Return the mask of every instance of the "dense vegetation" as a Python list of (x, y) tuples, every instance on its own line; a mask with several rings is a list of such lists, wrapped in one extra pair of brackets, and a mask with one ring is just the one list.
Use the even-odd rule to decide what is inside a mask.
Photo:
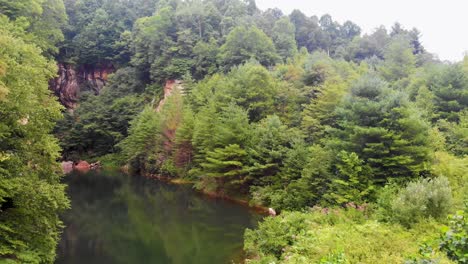
[(51, 133), (57, 119), (61, 117), (62, 107), (48, 89), (48, 80), (55, 76), (57, 69), (50, 56), (57, 51), (56, 44), (63, 39), (60, 28), (66, 17), (62, 2), (51, 0), (47, 1), (0, 1), (0, 263), (52, 263), (55, 258), (55, 251), (62, 224), (57, 214), (67, 208), (69, 203), (64, 191), (65, 186), (60, 183), (60, 175), (57, 161), (60, 151), (58, 143)]
[[(68, 23), (60, 0), (26, 0), (22, 1), (0, 1), (3, 49), (0, 59), (0, 90), (2, 131), (0, 204), (13, 200), (15, 210), (0, 211), (2, 239), (0, 257), (20, 258), (33, 249), (34, 257), (46, 262), (52, 260), (58, 222), (55, 212), (66, 207), (67, 203), (53, 168), (57, 147), (47, 134), (60, 109), (44, 89), (54, 70), (47, 58), (75, 65), (113, 65), (117, 69), (100, 95), (82, 93), (79, 108), (67, 113), (54, 129), (63, 149), (63, 159), (97, 159), (129, 168), (142, 174), (156, 174), (195, 181), (195, 188), (214, 194), (247, 197), (250, 201), (282, 211), (280, 217), (267, 219), (257, 231), (246, 231), (246, 250), (257, 263), (353, 263), (357, 261), (372, 263), (382, 259), (388, 262), (429, 263), (437, 260), (467, 262), (466, 219), (468, 148), (468, 56), (461, 62), (442, 62), (423, 48), (417, 29), (407, 30), (397, 23), (390, 30), (380, 27), (370, 34), (362, 35), (359, 26), (350, 21), (340, 24), (327, 15), (309, 17), (297, 10), (286, 16), (278, 9), (259, 10), (253, 0), (159, 0), (65, 0)], [(25, 213), (47, 218), (48, 243), (41, 243), (45, 234), (29, 234), (27, 226)], [(164, 94), (163, 86), (180, 79), (183, 85), (173, 88), (171, 96)], [(44, 206), (25, 203), (22, 197), (30, 193), (46, 197), (33, 199)], [(28, 186), (37, 186), (38, 182), (51, 190), (46, 192)], [(23, 126), (20, 117), (28, 117), (31, 123)], [(443, 223), (448, 225), (445, 236), (440, 230)], [(28, 60), (20, 59), (27, 53)]]

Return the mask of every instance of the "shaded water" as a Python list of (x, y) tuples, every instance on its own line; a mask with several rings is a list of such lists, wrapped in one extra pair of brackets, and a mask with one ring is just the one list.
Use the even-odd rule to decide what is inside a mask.
[(86, 173), (74, 173), (67, 176), (68, 192), (72, 202), (72, 208), (62, 218), (66, 226), (59, 245), (57, 263), (69, 264), (76, 263), (84, 264), (133, 263), (137, 264), (154, 263), (162, 264), (171, 263), (178, 264), (239, 263), (242, 259), (243, 235), (245, 228), (253, 228), (261, 217), (243, 206), (226, 201), (211, 199), (195, 192), (191, 186), (173, 185), (141, 177), (134, 177), (115, 172), (92, 172)]

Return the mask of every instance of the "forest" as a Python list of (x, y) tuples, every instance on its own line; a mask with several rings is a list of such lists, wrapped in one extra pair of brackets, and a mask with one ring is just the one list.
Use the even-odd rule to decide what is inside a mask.
[[(329, 15), (309, 16), (297, 9), (287, 15), (278, 9), (260, 10), (252, 0), (0, 0), (0, 263), (53, 263), (63, 223), (58, 216), (70, 207), (59, 161), (101, 161), (104, 167), (120, 167), (134, 174), (190, 181), (198, 191), (217, 196), (248, 200), (250, 204), (275, 209), (279, 216), (265, 218), (256, 229), (246, 229), (244, 236), (245, 263), (468, 263), (468, 54), (459, 62), (442, 61), (424, 48), (418, 29), (408, 29), (397, 22), (389, 29), (382, 26), (367, 35), (352, 20), (340, 24)], [(62, 89), (59, 82), (72, 84)]]

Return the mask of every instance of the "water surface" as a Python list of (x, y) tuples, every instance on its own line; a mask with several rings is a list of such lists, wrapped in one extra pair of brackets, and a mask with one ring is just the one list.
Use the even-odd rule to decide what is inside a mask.
[(76, 172), (68, 175), (65, 180), (68, 185), (68, 192), (72, 202), (72, 209), (65, 213), (62, 218), (66, 226), (59, 245), (57, 264), (106, 264), (118, 263), (141, 264), (150, 263), (167, 264), (239, 263), (242, 259), (243, 235), (245, 228), (254, 228), (260, 216), (243, 206), (227, 201), (208, 198), (194, 191), (190, 185), (174, 185), (138, 176), (130, 176), (117, 172), (98, 172), (92, 171), (84, 174)]

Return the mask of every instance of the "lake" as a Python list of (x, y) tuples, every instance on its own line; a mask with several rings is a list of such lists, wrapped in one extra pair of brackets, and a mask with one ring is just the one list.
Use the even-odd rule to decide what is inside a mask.
[(140, 264), (151, 263), (166, 264), (241, 263), (243, 259), (243, 236), (245, 228), (254, 228), (262, 217), (249, 208), (226, 200), (209, 198), (193, 190), (192, 185), (176, 185), (138, 176), (130, 176), (119, 172), (105, 171), (92, 171), (85, 173), (74, 172), (66, 176), (64, 181), (69, 185), (68, 192), (73, 207), (62, 216), (65, 226), (58, 249), (57, 264), (92, 264), (131, 263)]

